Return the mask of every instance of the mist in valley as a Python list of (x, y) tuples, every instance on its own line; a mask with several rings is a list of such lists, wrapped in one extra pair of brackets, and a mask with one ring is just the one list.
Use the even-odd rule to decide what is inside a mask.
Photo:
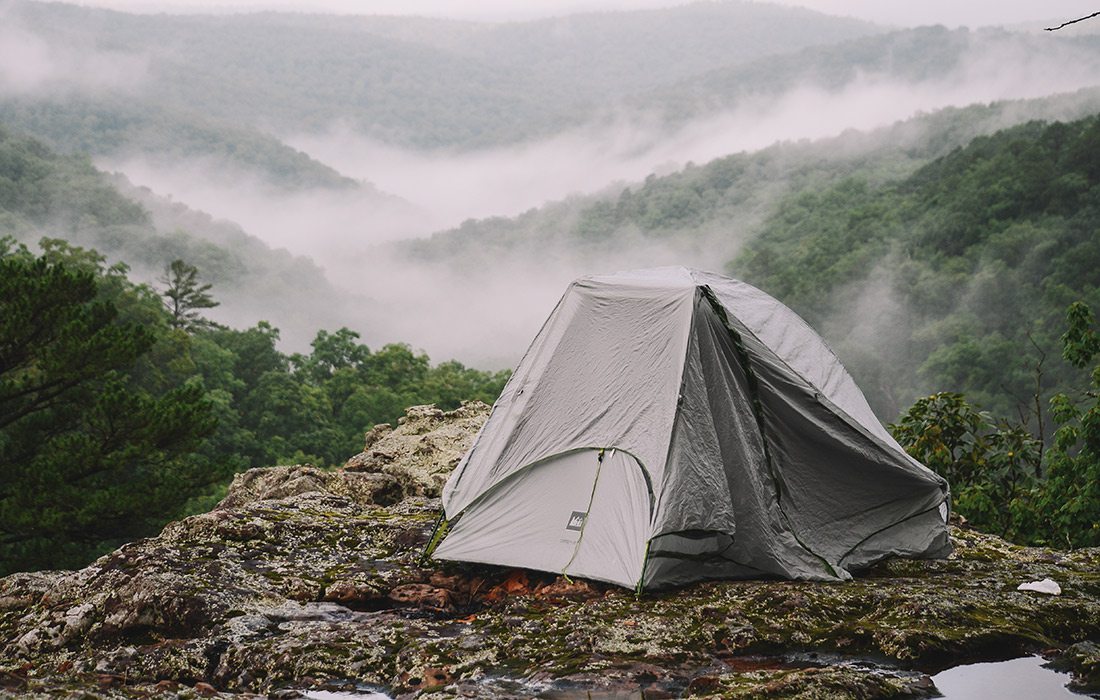
[[(556, 201), (583, 203), (612, 196), (652, 175), (664, 175), (732, 153), (756, 152), (775, 143), (829, 139), (850, 130), (868, 131), (947, 107), (1045, 96), (1093, 85), (1099, 62), (1067, 64), (1062, 54), (1026, 55), (995, 46), (964, 61), (950, 74), (908, 84), (883, 75), (863, 74), (837, 91), (806, 84), (779, 95), (751, 98), (738, 107), (671, 128), (660, 115), (619, 112), (589, 126), (528, 143), (480, 149), (417, 150), (377, 141), (338, 123), (326, 132), (290, 134), (283, 141), (344, 175), (373, 184), (388, 196), (322, 189), (287, 192), (265, 183), (260, 174), (242, 172), (207, 159), (165, 163), (136, 156), (98, 160), (104, 169), (121, 171), (138, 183), (240, 225), (270, 245), (315, 259), (334, 283), (365, 301), (344, 321), (373, 344), (403, 340), (437, 358), (454, 357), (477, 366), (504, 367), (514, 364), (570, 280), (582, 275), (643, 266), (686, 265), (722, 271), (785, 188), (773, 186), (773, 195), (746, 203), (744, 214), (687, 241), (652, 240), (620, 230), (613, 255), (590, 256), (587, 251), (568, 249), (515, 221), (513, 236), (531, 240), (527, 247), (492, 250), (488, 266), (471, 267), (461, 254), (442, 261), (423, 262), (392, 243), (452, 229), (473, 218), (512, 217)], [(481, 261), (482, 251), (470, 251), (470, 257)]]
[(0, 4), (0, 97), (67, 93), (93, 93), (108, 90), (134, 92), (140, 89), (148, 78), (149, 55), (99, 46), (88, 35), (70, 35), (64, 43), (56, 42), (27, 26), (12, 9), (14, 2), (3, 0)]
[[(513, 215), (571, 195), (594, 193), (614, 183), (641, 181), (650, 174), (666, 175), (689, 162), (702, 163), (732, 153), (758, 150), (777, 142), (822, 139), (850, 129), (870, 130), (944, 107), (1039, 97), (1075, 90), (1095, 84), (1100, 61), (1066, 66), (1065, 55), (1031, 56), (993, 51), (971, 58), (951, 74), (920, 83), (903, 83), (886, 76), (865, 74), (837, 91), (806, 84), (778, 96), (753, 97), (738, 108), (695, 120), (685, 126), (668, 126), (661, 115), (618, 112), (595, 124), (531, 143), (489, 149), (424, 151), (402, 148), (372, 139), (340, 124), (321, 134), (290, 134), (283, 140), (346, 175), (364, 179), (416, 206), (424, 215), (420, 234), (452, 227), (467, 219)], [(403, 237), (398, 226), (388, 238)]]
[[(560, 233), (581, 220), (593, 202), (611, 202), (627, 188), (735, 153), (756, 154), (776, 144), (821, 141), (813, 157), (823, 159), (834, 146), (838, 160), (862, 157), (845, 150), (854, 141), (838, 137), (855, 130), (868, 132), (944, 108), (1056, 95), (1095, 85), (1100, 52), (1089, 43), (1016, 41), (1008, 34), (974, 32), (960, 57), (916, 80), (888, 71), (860, 70), (839, 85), (814, 81), (812, 66), (794, 84), (718, 98), (698, 94), (686, 119), (659, 102), (663, 87), (597, 106), (579, 123), (564, 122), (556, 131), (494, 142), (492, 131), (473, 141), (427, 148), (389, 140), (362, 129), (355, 119), (337, 117), (300, 130), (270, 123), (240, 124), (276, 138), (291, 149), (360, 183), (360, 187), (291, 186), (219, 147), (206, 152), (154, 152), (140, 142), (93, 154), (96, 167), (121, 174), (154, 194), (233, 223), (268, 246), (314, 260), (343, 299), (317, 299), (304, 293), (292, 314), (282, 301), (267, 316), (283, 329), (288, 349), (303, 350), (321, 318), (356, 329), (371, 346), (404, 341), (438, 359), (455, 358), (478, 367), (497, 368), (514, 364), (570, 280), (582, 275), (643, 266), (686, 265), (723, 271), (794, 185), (781, 178), (762, 187), (745, 201), (683, 235), (655, 236), (632, 226), (619, 227), (597, 246), (581, 245)], [(6, 97), (68, 90), (112, 94), (123, 84), (140, 94), (148, 78), (149, 57), (92, 40), (63, 45), (21, 25), (6, 27), (0, 55), (0, 94)], [(466, 229), (501, 231), (498, 242), (481, 233), (482, 247), (429, 255), (407, 243), (418, 240), (437, 252), (449, 235)], [(253, 294), (245, 310), (230, 296), (223, 296), (219, 316), (247, 326), (261, 294)], [(430, 109), (434, 97), (401, 85)], [(868, 290), (886, 285), (879, 275)]]

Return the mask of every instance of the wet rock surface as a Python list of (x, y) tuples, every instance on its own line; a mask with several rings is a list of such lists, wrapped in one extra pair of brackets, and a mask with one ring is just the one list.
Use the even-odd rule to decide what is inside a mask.
[(1055, 654), (1053, 659), (1048, 665), (1055, 669), (1073, 674), (1073, 679), (1068, 686), (1073, 691), (1100, 696), (1100, 644), (1090, 641), (1077, 643)]
[[(930, 697), (936, 692), (927, 675), (954, 664), (1044, 650), (1074, 675), (1078, 689), (1096, 691), (1100, 629), (1100, 549), (1070, 552), (1018, 547), (990, 535), (954, 527), (955, 554), (943, 561), (888, 560), (846, 583), (737, 581), (701, 584), (640, 598), (622, 588), (525, 571), (434, 563), (422, 568), (418, 563), (438, 513), (438, 489), (488, 414), (488, 406), (469, 404), (454, 412), (414, 407), (398, 427), (372, 430), (365, 451), (336, 472), (302, 466), (255, 469), (238, 476), (225, 500), (214, 511), (169, 524), (159, 536), (124, 546), (80, 571), (21, 573), (0, 580), (0, 697), (136, 697), (295, 696), (304, 689), (383, 690), (394, 696), (430, 698), (465, 697), (644, 697)], [(1049, 577), (1064, 591), (1057, 597), (1015, 590), (1019, 583)]]

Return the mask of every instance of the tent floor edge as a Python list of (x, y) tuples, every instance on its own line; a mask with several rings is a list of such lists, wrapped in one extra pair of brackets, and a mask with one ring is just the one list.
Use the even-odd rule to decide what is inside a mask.
[(418, 560), (418, 566), (423, 567), (427, 566), (431, 560), (434, 553), (448, 532), (453, 521), (446, 519), (445, 512), (441, 507), (439, 515), (433, 527), (432, 534)]
[(635, 597), (640, 597), (644, 591), (646, 570), (650, 559), (650, 549), (652, 542), (652, 538), (646, 542), (646, 547), (638, 580), (635, 589)]

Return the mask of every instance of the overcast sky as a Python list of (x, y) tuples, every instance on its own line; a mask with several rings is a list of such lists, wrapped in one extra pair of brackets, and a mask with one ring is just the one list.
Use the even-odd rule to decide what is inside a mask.
[[(675, 0), (226, 0), (219, 2), (202, 0), (80, 0), (82, 4), (96, 5), (131, 11), (218, 11), (272, 9), (369, 14), (414, 14), (490, 20), (510, 20), (566, 14), (589, 10), (648, 8), (684, 4)], [(910, 26), (939, 23), (951, 26), (966, 25), (1014, 24), (1045, 20), (1074, 18), (1100, 10), (1100, 0), (777, 0), (783, 4), (802, 6), (831, 14), (851, 16), (886, 24)]]

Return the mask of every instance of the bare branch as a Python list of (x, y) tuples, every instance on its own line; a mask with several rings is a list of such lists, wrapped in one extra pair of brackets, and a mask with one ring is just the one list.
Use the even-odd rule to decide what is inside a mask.
[(1084, 21), (1095, 17), (1100, 16), (1100, 12), (1096, 12), (1087, 16), (1065, 22), (1055, 27), (1051, 27), (1045, 28), (1045, 31), (1055, 31), (1072, 24)]

